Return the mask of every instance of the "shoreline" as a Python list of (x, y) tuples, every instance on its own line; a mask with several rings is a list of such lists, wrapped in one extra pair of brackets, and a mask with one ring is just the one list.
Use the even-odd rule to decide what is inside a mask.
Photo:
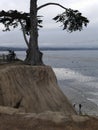
[[(97, 89), (93, 88), (90, 84), (92, 82), (94, 84), (95, 77), (87, 76), (81, 74), (81, 73), (73, 71), (73, 70), (66, 68), (53, 68), (54, 71), (57, 77), (58, 82), (60, 87), (63, 92), (68, 98), (72, 104), (76, 104), (76, 110), (78, 113), (79, 109), (78, 105), (81, 104), (82, 104), (82, 111), (83, 115), (87, 114), (90, 115), (94, 115), (98, 116), (98, 103), (97, 98), (98, 96)], [(96, 95), (95, 93), (96, 91)]]

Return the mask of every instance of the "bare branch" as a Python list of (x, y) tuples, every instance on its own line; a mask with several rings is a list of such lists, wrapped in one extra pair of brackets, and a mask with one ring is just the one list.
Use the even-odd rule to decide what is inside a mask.
[(60, 7), (66, 10), (68, 9), (66, 8), (60, 4), (56, 3), (47, 3), (45, 4), (40, 6), (36, 9), (38, 10), (49, 5), (55, 5)]

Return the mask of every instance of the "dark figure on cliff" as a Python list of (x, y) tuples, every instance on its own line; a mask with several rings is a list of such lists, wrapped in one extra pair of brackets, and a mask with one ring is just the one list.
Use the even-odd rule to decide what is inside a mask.
[(9, 50), (8, 49), (9, 53), (7, 56), (7, 60), (10, 62), (15, 60), (16, 56), (15, 52), (13, 50)]
[(83, 105), (79, 104), (79, 114), (82, 114), (81, 108), (83, 107), (81, 106)]
[(76, 105), (77, 104), (73, 104), (74, 109)]

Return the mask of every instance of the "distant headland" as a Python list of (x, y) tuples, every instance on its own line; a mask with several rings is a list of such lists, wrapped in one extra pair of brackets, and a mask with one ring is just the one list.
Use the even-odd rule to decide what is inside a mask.
[[(63, 50), (67, 51), (72, 50), (98, 50), (98, 48), (96, 47), (40, 47), (40, 50), (45, 51), (56, 51)], [(16, 51), (26, 51), (27, 48), (23, 47), (25, 48), (19, 47), (6, 47), (0, 46), (0, 51), (8, 51), (10, 49)]]

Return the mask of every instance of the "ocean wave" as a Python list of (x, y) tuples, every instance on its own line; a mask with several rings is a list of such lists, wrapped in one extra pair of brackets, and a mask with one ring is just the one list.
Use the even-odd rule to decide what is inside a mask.
[(95, 99), (89, 98), (86, 99), (94, 103), (98, 106), (98, 99), (94, 98)]
[(64, 80), (71, 79), (75, 80), (79, 82), (90, 82), (94, 80), (96, 80), (96, 78), (91, 76), (86, 76), (76, 71), (72, 70), (68, 68), (53, 68), (54, 71), (56, 75), (58, 80)]

